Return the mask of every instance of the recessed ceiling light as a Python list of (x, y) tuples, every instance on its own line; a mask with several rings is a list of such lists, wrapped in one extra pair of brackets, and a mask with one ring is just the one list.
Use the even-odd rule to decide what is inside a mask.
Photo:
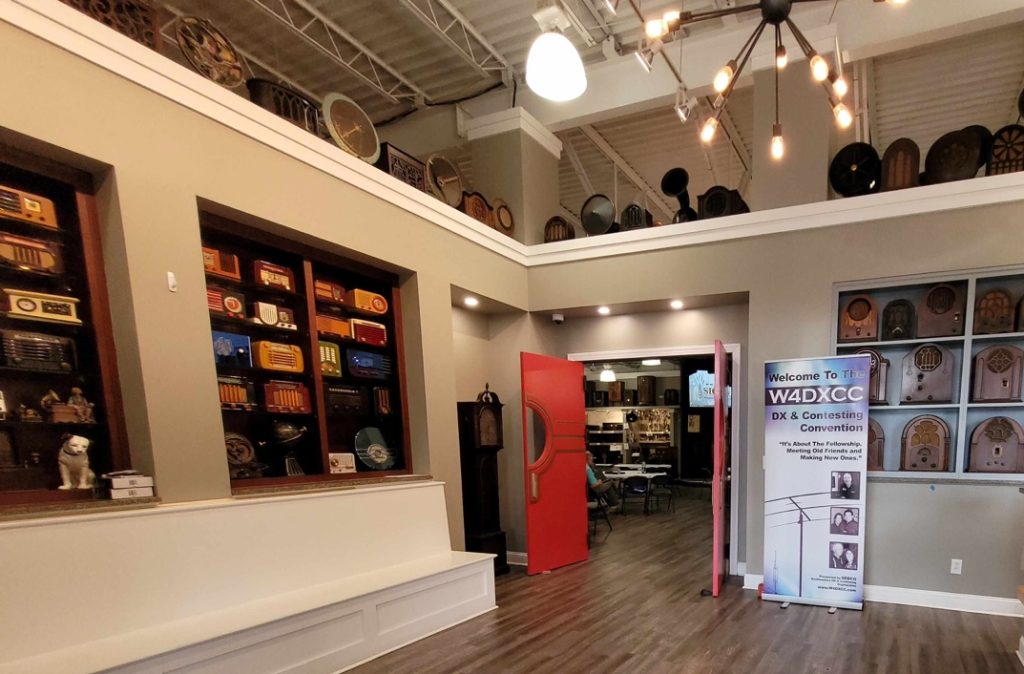
[(661, 359), (645, 359), (640, 362), (644, 366), (661, 366)]
[(679, 310), (683, 308), (684, 304), (682, 300), (677, 300), (670, 301), (670, 307), (675, 310)]
[(606, 306), (600, 306), (597, 310), (599, 314), (604, 315), (609, 315), (611, 312), (610, 308)]
[(469, 307), (475, 307), (479, 305), (479, 300), (472, 296), (468, 296), (464, 298), (464, 304)]

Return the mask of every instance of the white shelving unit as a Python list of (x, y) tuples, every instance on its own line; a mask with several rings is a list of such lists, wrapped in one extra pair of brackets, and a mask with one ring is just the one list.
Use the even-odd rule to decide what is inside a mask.
[[(1007, 267), (946, 274), (935, 274), (842, 283), (834, 285), (831, 336), (833, 354), (848, 355), (867, 347), (877, 349), (889, 362), (886, 405), (871, 405), (870, 416), (881, 425), (885, 434), (884, 471), (869, 471), (870, 479), (885, 481), (903, 481), (993, 483), (1024, 483), (1024, 473), (984, 473), (968, 471), (970, 440), (975, 428), (986, 419), (993, 416), (1007, 416), (1024, 425), (1024, 402), (971, 402), (973, 361), (978, 352), (996, 343), (1006, 343), (1024, 349), (1024, 331), (974, 335), (974, 310), (977, 296), (996, 288), (1007, 289), (1016, 307), (1024, 297), (1024, 267)], [(964, 331), (963, 336), (851, 342), (838, 340), (839, 315), (843, 302), (853, 294), (867, 294), (875, 299), (879, 323), (878, 336), (882, 334), (884, 305), (895, 299), (908, 299), (917, 308), (929, 288), (939, 283), (961, 284), (965, 286)], [(916, 347), (927, 343), (938, 343), (952, 350), (956, 361), (952, 402), (929, 404), (898, 404), (902, 377), (902, 358)], [(950, 470), (943, 472), (899, 471), (902, 432), (908, 421), (922, 414), (933, 414), (942, 418), (950, 427)]]

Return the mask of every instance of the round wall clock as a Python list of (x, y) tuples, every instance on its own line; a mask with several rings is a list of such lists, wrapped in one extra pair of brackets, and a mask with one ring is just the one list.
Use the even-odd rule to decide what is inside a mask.
[(459, 207), (463, 197), (464, 182), (460, 171), (454, 163), (442, 155), (434, 154), (429, 157), (426, 162), (426, 179), (428, 190), (436, 197), (454, 208)]
[(224, 34), (206, 19), (193, 16), (181, 16), (176, 22), (175, 32), (177, 44), (190, 65), (203, 76), (227, 88), (237, 87), (243, 82), (242, 61), (237, 51)]
[(322, 105), (323, 119), (332, 138), (345, 151), (371, 164), (376, 162), (380, 153), (380, 142), (372, 122), (360, 106), (351, 99), (341, 94), (333, 93), (326, 96)]
[(495, 229), (508, 236), (512, 236), (515, 228), (515, 224), (511, 210), (505, 201), (501, 199), (495, 199), (493, 206), (493, 221)]

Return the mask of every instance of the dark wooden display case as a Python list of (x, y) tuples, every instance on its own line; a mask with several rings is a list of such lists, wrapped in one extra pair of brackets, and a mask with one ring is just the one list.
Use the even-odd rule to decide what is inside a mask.
[[(265, 340), (297, 346), (303, 354), (303, 372), (292, 374), (262, 370), (254, 363), (250, 369), (217, 364), (217, 375), (242, 376), (255, 382), (257, 409), (221, 409), (225, 433), (240, 433), (254, 445), (259, 463), (266, 467), (262, 476), (232, 478), (231, 483), (235, 493), (288, 485), (298, 485), (411, 473), (411, 467), (400, 298), (396, 275), (205, 212), (201, 214), (203, 245), (238, 257), (241, 280), (233, 280), (207, 273), (207, 286), (237, 291), (245, 295), (247, 319), (227, 318), (210, 311), (211, 330), (249, 336), (251, 343)], [(356, 473), (330, 473), (330, 453), (355, 453), (355, 436), (362, 428), (378, 427), (394, 457), (394, 464), (386, 470), (373, 469), (356, 456)], [(316, 281), (327, 281), (349, 290), (359, 289), (382, 295), (388, 303), (387, 313), (377, 316), (367, 315), (340, 304), (319, 299), (314, 291)], [(270, 380), (298, 381), (309, 389), (311, 406), (309, 413), (280, 413), (267, 411), (261, 386)], [(319, 332), (317, 315), (344, 321), (357, 318), (385, 325), (388, 342), (383, 347)], [(371, 353), (391, 360), (391, 372), (382, 379), (358, 377), (345, 360), (348, 349)], [(257, 301), (270, 302), (292, 310), (297, 331), (252, 323), (251, 304)], [(292, 291), (265, 287), (254, 280), (253, 263), (259, 259), (290, 269), (296, 285)], [(299, 444), (283, 450), (271, 441), (274, 422), (287, 421), (307, 430)], [(324, 376), (320, 367), (320, 340), (340, 346), (342, 369), (341, 377)], [(338, 409), (329, 404), (331, 389), (338, 386), (358, 390), (366, 404), (364, 410)], [(388, 389), (391, 411), (382, 414), (375, 404), (376, 388)], [(290, 450), (301, 467), (303, 475), (287, 474), (284, 458)]]
[[(53, 200), (59, 228), (53, 229), (17, 219), (0, 209), (0, 233), (57, 244), (63, 256), (63, 273), (54, 274), (38, 273), (0, 264), (0, 287), (76, 298), (80, 325), (13, 318), (0, 310), (0, 330), (33, 333), (73, 340), (76, 355), (74, 368), (68, 371), (36, 371), (11, 366), (5, 361), (0, 370), (0, 390), (4, 395), (7, 412), (0, 429), (14, 448), (5, 465), (0, 465), (0, 506), (7, 505), (89, 500), (95, 497), (91, 490), (59, 490), (58, 454), (66, 432), (91, 438), (90, 467), (97, 474), (130, 468), (130, 462), (103, 264), (100, 232), (91, 175), (6, 147), (0, 147), (0, 184)], [(20, 421), (15, 411), (22, 404), (41, 412), (40, 400), (51, 389), (66, 401), (72, 386), (81, 388), (86, 398), (94, 405), (95, 423), (53, 423)]]

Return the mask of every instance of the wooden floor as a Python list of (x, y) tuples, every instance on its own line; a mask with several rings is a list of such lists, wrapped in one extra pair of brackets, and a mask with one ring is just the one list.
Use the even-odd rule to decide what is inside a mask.
[(842, 611), (830, 616), (824, 608), (793, 605), (784, 611), (775, 603), (757, 601), (755, 592), (729, 585), (719, 600), (699, 596), (709, 579), (710, 507), (708, 501), (680, 501), (676, 514), (612, 516), (614, 531), (603, 541), (604, 528), (599, 533), (589, 561), (545, 575), (527, 577), (521, 566), (496, 581), (498, 610), (384, 656), (353, 671), (399, 673), (495, 672), (541, 674), (548, 672), (635, 672), (639, 673), (724, 672), (768, 674), (889, 672), (919, 674), (975, 673), (1022, 674), (1024, 670), (1014, 653), (1023, 623), (1019, 619), (874, 603), (861, 611)]

